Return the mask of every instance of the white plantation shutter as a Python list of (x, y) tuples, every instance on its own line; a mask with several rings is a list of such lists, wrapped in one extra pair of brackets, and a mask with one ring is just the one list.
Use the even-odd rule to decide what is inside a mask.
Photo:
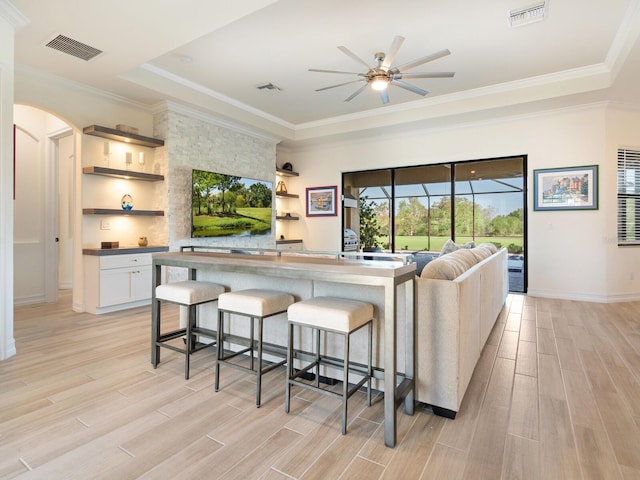
[(640, 245), (640, 151), (624, 149), (618, 149), (618, 183), (618, 245)]

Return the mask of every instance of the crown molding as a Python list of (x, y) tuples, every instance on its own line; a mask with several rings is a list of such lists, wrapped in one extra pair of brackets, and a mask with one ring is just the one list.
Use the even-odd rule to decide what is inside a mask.
[(0, 17), (5, 19), (16, 31), (24, 27), (30, 23), (30, 20), (19, 10), (11, 3), (7, 0), (0, 0)]
[[(445, 104), (471, 100), (490, 96), (523, 91), (537, 87), (546, 86), (586, 78), (610, 74), (610, 69), (603, 63), (567, 70), (489, 86), (424, 99), (385, 107), (384, 115), (387, 116), (396, 113), (403, 113)], [(328, 126), (350, 121), (374, 118), (381, 115), (379, 109), (376, 109), (296, 125), (295, 130), (299, 131)]]
[(157, 114), (166, 111), (183, 115), (191, 118), (196, 119), (208, 124), (227, 129), (234, 132), (238, 133), (271, 143), (275, 145), (281, 141), (280, 137), (255, 130), (240, 124), (223, 119), (213, 114), (203, 112), (194, 108), (172, 101), (164, 101), (156, 104), (151, 109), (153, 114)]
[(146, 63), (139, 66), (139, 68), (177, 84), (186, 88), (207, 96), (214, 99), (225, 103), (248, 113), (259, 117), (273, 123), (292, 130), (295, 129), (295, 125), (280, 118), (269, 114), (256, 108), (250, 106), (202, 85), (174, 74), (161, 68), (155, 66), (151, 64)]
[(613, 77), (616, 78), (620, 70), (623, 66), (630, 52), (634, 46), (640, 34), (640, 0), (632, 0), (623, 16), (621, 24), (617, 31), (615, 36), (608, 51), (604, 62), (613, 73)]
[(99, 97), (111, 103), (139, 110), (147, 113), (151, 113), (151, 107), (146, 104), (132, 100), (129, 98), (114, 94), (88, 85), (83, 83), (77, 82), (29, 67), (19, 64), (15, 64), (15, 70), (16, 74), (20, 74), (32, 77), (38, 78), (49, 83), (54, 83), (62, 87), (77, 91), (81, 91), (85, 93)]
[[(509, 113), (497, 114), (486, 119), (461, 121), (456, 121), (449, 125), (435, 125), (407, 124), (404, 129), (400, 131), (386, 132), (384, 127), (355, 135), (346, 138), (325, 140), (321, 142), (322, 148), (330, 149), (353, 145), (363, 142), (369, 142), (373, 136), (379, 140), (410, 138), (417, 136), (423, 136), (427, 133), (431, 134), (452, 132), (458, 130), (484, 127), (553, 116), (608, 108), (625, 109), (636, 111), (640, 111), (640, 107), (630, 107), (626, 104), (608, 101), (597, 101), (568, 106), (552, 108), (523, 113)], [(316, 138), (312, 138), (307, 141), (294, 142), (278, 145), (278, 151), (290, 154), (300, 153), (317, 150), (318, 146), (315, 142)]]

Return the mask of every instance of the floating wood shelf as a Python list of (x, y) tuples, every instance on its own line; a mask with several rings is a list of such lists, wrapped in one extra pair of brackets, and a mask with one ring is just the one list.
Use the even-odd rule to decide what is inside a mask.
[(116, 178), (147, 181), (163, 181), (165, 176), (161, 175), (125, 170), (116, 169), (105, 167), (95, 166), (83, 167), (83, 173), (88, 174), (98, 175)]
[(295, 216), (276, 216), (276, 220), (283, 220), (287, 221), (292, 220), (299, 220), (299, 217)]
[(276, 193), (276, 197), (289, 198), (299, 198), (299, 196), (298, 194), (280, 193)]
[(148, 210), (136, 210), (134, 209), (130, 210), (118, 209), (96, 208), (83, 208), (83, 214), (104, 215), (132, 216), (164, 216), (164, 211)]
[(276, 168), (276, 174), (280, 176), (291, 176), (289, 177), (295, 176), (299, 176), (299, 173), (297, 172), (292, 171), (288, 170), (284, 170), (280, 168)]
[(92, 125), (83, 128), (83, 133), (116, 141), (124, 142), (146, 147), (154, 148), (164, 146), (164, 140), (126, 132), (110, 128), (97, 125)]

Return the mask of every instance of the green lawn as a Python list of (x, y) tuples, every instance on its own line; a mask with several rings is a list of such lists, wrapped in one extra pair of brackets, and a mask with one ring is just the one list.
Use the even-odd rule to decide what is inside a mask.
[(238, 208), (234, 214), (216, 215), (193, 215), (193, 236), (200, 237), (238, 235), (248, 231), (254, 234), (268, 234), (271, 230), (272, 208)]
[[(416, 251), (421, 250), (440, 251), (445, 242), (451, 237), (431, 237), (429, 242), (428, 236), (396, 236), (396, 249), (401, 250)], [(496, 243), (503, 247), (507, 247), (512, 244), (523, 247), (523, 237), (476, 237), (475, 240), (476, 245), (489, 242)], [(456, 244), (463, 244), (474, 240), (471, 237), (456, 237)], [(387, 242), (387, 238), (383, 238), (383, 243)]]

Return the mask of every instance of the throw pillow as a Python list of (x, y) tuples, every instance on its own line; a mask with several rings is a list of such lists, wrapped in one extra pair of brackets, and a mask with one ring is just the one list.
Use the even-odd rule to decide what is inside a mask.
[(459, 249), (460, 247), (454, 243), (451, 239), (448, 239), (443, 246), (440, 253), (441, 256), (450, 253)]
[(450, 239), (448, 239), (443, 246), (440, 254), (445, 255), (453, 252), (462, 248), (469, 249), (473, 248), (476, 246), (474, 241), (470, 241), (463, 245), (459, 245), (455, 243)]

